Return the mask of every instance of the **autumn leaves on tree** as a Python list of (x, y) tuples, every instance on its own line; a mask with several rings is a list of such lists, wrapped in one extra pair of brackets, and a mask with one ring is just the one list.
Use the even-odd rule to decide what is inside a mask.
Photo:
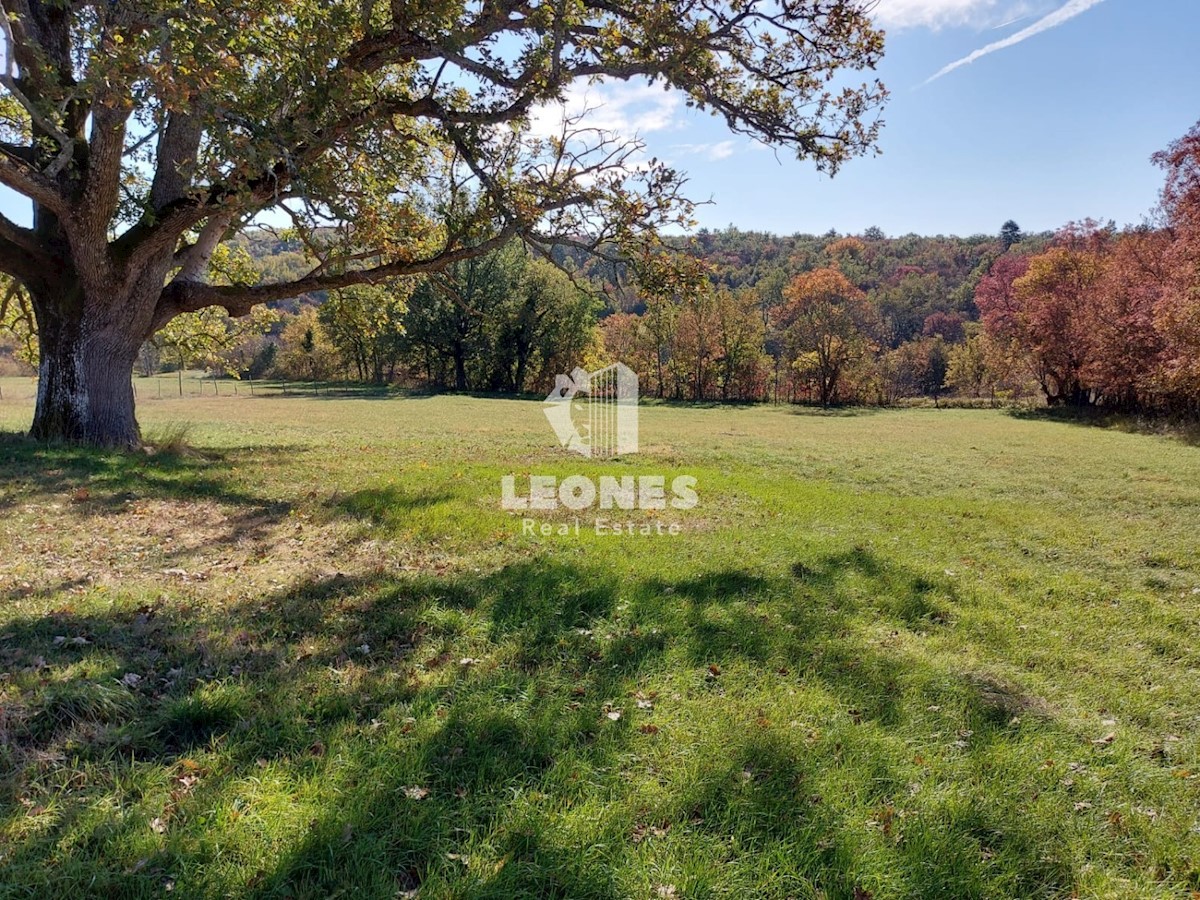
[[(1125, 412), (1194, 416), (1200, 413), (1200, 125), (1155, 158), (1168, 174), (1161, 202), (1151, 222), (1121, 231), (1092, 222), (1073, 224), (1052, 235), (1026, 236), (1014, 222), (1005, 222), (997, 240), (947, 246), (927, 238), (925, 248), (880, 234), (807, 240), (751, 287), (731, 286), (730, 259), (755, 260), (752, 234), (723, 236), (743, 242), (715, 246), (711, 232), (697, 236), (687, 278), (642, 272), (640, 313), (622, 312), (601, 320), (605, 350), (636, 368), (648, 390), (675, 399), (783, 400), (816, 403), (889, 403), (908, 398), (932, 398), (951, 391), (966, 400), (1028, 399), (1040, 393), (1050, 406), (1093, 407)], [(950, 291), (939, 269), (946, 257), (975, 253), (980, 266)]]
[(1168, 172), (1157, 223), (1122, 233), (1090, 222), (1065, 228), (1046, 252), (1028, 258), (1009, 254), (998, 259), (977, 290), (976, 299), (988, 337), (1013, 367), (1024, 368), (1035, 377), (1050, 405), (1097, 406), (1125, 411), (1194, 414), (1200, 409), (1200, 125), (1155, 158)]

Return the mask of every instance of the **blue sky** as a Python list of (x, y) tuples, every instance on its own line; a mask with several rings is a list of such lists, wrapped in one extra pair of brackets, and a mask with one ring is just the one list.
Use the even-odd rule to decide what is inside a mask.
[[(881, 138), (882, 156), (851, 161), (832, 181), (780, 152), (779, 158), (729, 135), (718, 121), (670, 105), (658, 94), (626, 104), (618, 116), (639, 128), (651, 151), (690, 173), (690, 196), (715, 202), (699, 210), (701, 225), (790, 232), (858, 231), (875, 224), (890, 234), (967, 234), (996, 231), (1010, 217), (1029, 230), (1051, 229), (1086, 216), (1136, 224), (1155, 203), (1162, 176), (1148, 158), (1200, 119), (1200, 1), (1191, 0), (880, 0), (877, 14), (889, 35), (880, 75), (892, 93)], [(925, 83), (939, 70), (989, 44), (1026, 31), (1050, 14), (1048, 28)], [(611, 88), (618, 104), (637, 89)]]
[[(650, 152), (689, 173), (689, 196), (714, 202), (697, 210), (701, 226), (790, 232), (859, 232), (874, 224), (890, 234), (992, 234), (1010, 217), (1028, 231), (1048, 230), (1087, 216), (1137, 224), (1155, 203), (1162, 176), (1149, 157), (1186, 131), (1200, 115), (1200, 0), (878, 0), (875, 15), (889, 35), (879, 74), (892, 93), (880, 142), (883, 155), (853, 160), (832, 180), (781, 151), (777, 154), (728, 133), (720, 121), (685, 109), (679, 97), (646, 84), (612, 83), (573, 92), (567, 105), (594, 107), (587, 123), (643, 138)], [(28, 203), (3, 190), (0, 210), (22, 222), (29, 220)], [(1011, 43), (982, 56), (977, 52), (997, 42)]]

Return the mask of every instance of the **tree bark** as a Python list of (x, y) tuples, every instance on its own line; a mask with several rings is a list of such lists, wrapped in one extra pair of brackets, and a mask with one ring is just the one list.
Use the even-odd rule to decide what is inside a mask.
[(468, 384), (465, 365), (465, 351), (460, 346), (456, 346), (454, 350), (455, 380), (455, 388), (459, 391), (464, 391), (468, 389)]
[(132, 376), (141, 342), (114, 324), (89, 321), (87, 317), (71, 318), (48, 313), (44, 304), (34, 304), (39, 309), (38, 324), (40, 351), (39, 383), (31, 436), (40, 440), (57, 440), (120, 448), (135, 448), (140, 445), (140, 430), (135, 416)]

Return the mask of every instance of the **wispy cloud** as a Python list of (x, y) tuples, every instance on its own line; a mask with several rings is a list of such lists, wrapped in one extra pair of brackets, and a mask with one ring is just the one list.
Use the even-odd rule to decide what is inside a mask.
[(1007, 20), (997, 25), (991, 26), (991, 30), (998, 30), (1006, 28), (1019, 22), (1031, 17), (1032, 13), (1026, 13)]
[(1027, 27), (999, 41), (991, 43), (944, 67), (924, 83), (928, 84), (961, 67), (968, 65), (987, 55), (1013, 46), (1062, 24), (1099, 4), (1102, 0), (1069, 0), (1066, 4)]
[(732, 156), (736, 149), (735, 142), (731, 140), (725, 140), (715, 143), (702, 143), (680, 144), (673, 145), (672, 149), (683, 155), (700, 155), (711, 161), (718, 161), (726, 159)]
[(969, 27), (982, 30), (1039, 11), (1048, 7), (1044, 0), (879, 0), (874, 12), (875, 21), (888, 29), (923, 28), (934, 30), (956, 27)]
[(559, 133), (564, 120), (578, 117), (586, 112), (586, 127), (601, 130), (626, 139), (679, 126), (680, 95), (673, 91), (665, 91), (661, 85), (632, 82), (620, 82), (589, 84), (578, 80), (566, 89), (563, 103), (545, 104), (535, 109), (530, 117), (533, 134), (544, 136)]

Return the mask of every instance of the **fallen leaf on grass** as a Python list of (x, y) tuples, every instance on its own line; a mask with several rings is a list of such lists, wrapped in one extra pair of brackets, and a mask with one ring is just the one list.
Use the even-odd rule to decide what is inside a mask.
[(1115, 732), (1110, 732), (1102, 737), (1091, 741), (1093, 745), (1101, 746), (1110, 745), (1115, 741), (1117, 736)]
[(670, 824), (661, 827), (655, 826), (651, 826), (640, 823), (633, 828), (632, 839), (635, 844), (640, 843), (649, 837), (662, 837), (666, 835), (670, 828)]
[(403, 788), (403, 792), (408, 799), (420, 801), (428, 797), (430, 793), (428, 789), (420, 786), (408, 786)]

